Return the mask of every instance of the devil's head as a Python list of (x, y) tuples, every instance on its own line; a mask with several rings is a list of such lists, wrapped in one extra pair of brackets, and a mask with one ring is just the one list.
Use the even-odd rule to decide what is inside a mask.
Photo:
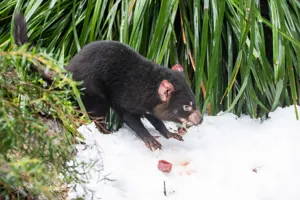
[(181, 123), (185, 126), (189, 126), (201, 124), (203, 120), (203, 118), (196, 104), (195, 96), (192, 91), (190, 87), (186, 82), (182, 66), (176, 63), (169, 72), (170, 74), (169, 79), (162, 80), (158, 86), (158, 94), (161, 103), (156, 106), (154, 110), (154, 115), (162, 120), (171, 121)]

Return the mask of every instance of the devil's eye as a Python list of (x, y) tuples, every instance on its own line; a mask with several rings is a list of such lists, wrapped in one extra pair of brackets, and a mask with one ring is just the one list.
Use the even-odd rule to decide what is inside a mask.
[(188, 105), (183, 105), (183, 110), (186, 111), (192, 111), (192, 106)]

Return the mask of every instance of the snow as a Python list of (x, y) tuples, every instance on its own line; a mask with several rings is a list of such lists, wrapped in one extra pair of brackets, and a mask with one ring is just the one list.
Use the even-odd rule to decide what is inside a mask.
[[(94, 124), (89, 124), (78, 129), (86, 138), (85, 145), (77, 145), (78, 153), (75, 160), (94, 164), (90, 169), (90, 175), (87, 179), (88, 183), (84, 184), (72, 184), (70, 190), (68, 199), (79, 197), (86, 199), (119, 200), (202, 200), (300, 200), (300, 194), (300, 122), (295, 119), (294, 107), (278, 108), (268, 116), (272, 117), (262, 123), (257, 119), (252, 119), (248, 116), (237, 117), (229, 113), (221, 113), (217, 116), (205, 116), (203, 124), (189, 129), (182, 142), (172, 139), (167, 140), (162, 137), (157, 139), (163, 146), (163, 150), (151, 152), (144, 144), (126, 125), (117, 132), (106, 135), (98, 132)], [(162, 159), (171, 162), (173, 166), (170, 173), (163, 173), (157, 169), (157, 162)], [(144, 119), (145, 127), (154, 135), (160, 134)], [(176, 128), (175, 124), (168, 122), (166, 126)], [(164, 193), (164, 180), (166, 185), (166, 197)]]

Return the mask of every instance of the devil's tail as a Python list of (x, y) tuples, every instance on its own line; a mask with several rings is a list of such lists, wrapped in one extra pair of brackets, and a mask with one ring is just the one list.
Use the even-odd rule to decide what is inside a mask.
[(27, 33), (27, 25), (25, 19), (23, 15), (19, 13), (17, 13), (14, 17), (14, 39), (16, 44), (18, 45), (22, 45), (28, 42), (29, 42), (28, 36)]
[[(24, 45), (24, 44), (29, 42), (29, 39), (27, 33), (27, 23), (26, 23), (24, 15), (20, 13), (16, 13), (14, 17), (14, 37), (15, 43), (19, 46)], [(46, 72), (45, 68), (42, 66), (38, 64), (36, 65), (31, 65), (31, 70), (37, 72), (39, 72), (42, 76), (42, 78), (50, 84), (53, 82), (53, 79), (56, 74), (54, 72), (48, 71)], [(30, 43), (29, 48), (33, 46)]]

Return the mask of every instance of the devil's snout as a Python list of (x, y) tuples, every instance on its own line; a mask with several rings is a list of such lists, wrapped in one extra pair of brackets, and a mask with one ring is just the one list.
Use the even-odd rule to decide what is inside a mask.
[(189, 115), (188, 120), (188, 121), (193, 123), (194, 125), (198, 125), (202, 123), (203, 122), (203, 118), (200, 112), (200, 111), (197, 110), (193, 112)]

